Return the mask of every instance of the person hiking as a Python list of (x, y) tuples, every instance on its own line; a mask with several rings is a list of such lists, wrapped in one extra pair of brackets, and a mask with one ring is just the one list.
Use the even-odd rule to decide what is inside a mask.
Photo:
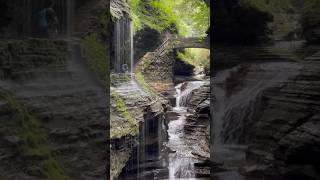
[(38, 23), (40, 35), (42, 37), (56, 37), (58, 34), (58, 26), (59, 22), (56, 13), (53, 8), (54, 7), (54, 3), (50, 3), (50, 5), (46, 7), (39, 11), (38, 16)]

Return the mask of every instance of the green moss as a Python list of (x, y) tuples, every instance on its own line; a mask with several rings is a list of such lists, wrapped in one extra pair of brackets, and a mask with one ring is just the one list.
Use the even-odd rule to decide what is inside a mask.
[(108, 60), (107, 49), (105, 45), (101, 42), (100, 43), (98, 35), (93, 33), (86, 36), (83, 40), (83, 44), (82, 53), (87, 61), (90, 67), (105, 84), (107, 84), (107, 77), (109, 74), (109, 64)]
[(122, 73), (116, 74), (112, 73), (111, 75), (110, 73), (110, 85), (112, 86), (116, 86), (123, 83), (127, 83), (131, 81), (131, 75)]
[(182, 52), (178, 52), (178, 58), (187, 63), (199, 68), (200, 67), (202, 68), (210, 65), (210, 50), (206, 49), (196, 48), (187, 48)]
[(52, 157), (48, 158), (50, 159), (45, 160), (44, 165), (43, 163), (45, 171), (48, 178), (48, 179), (53, 180), (58, 180), (56, 179), (63, 180), (67, 180), (71, 179), (67, 176), (66, 176), (64, 172), (61, 168), (57, 161)]
[(105, 9), (107, 10), (104, 10), (100, 13), (98, 21), (99, 26), (99, 30), (101, 34), (101, 35), (106, 36), (109, 34), (108, 28), (109, 26), (110, 13), (109, 9)]
[[(127, 134), (136, 135), (139, 131), (139, 126), (138, 121), (134, 116), (133, 114), (129, 112), (124, 101), (116, 92), (112, 91), (111, 94), (111, 98), (115, 101), (116, 109), (127, 122), (129, 124), (131, 132), (127, 132)], [(118, 135), (112, 134), (111, 137), (117, 136)]]
[(137, 81), (139, 85), (144, 91), (149, 93), (150, 97), (155, 100), (159, 98), (157, 97), (161, 95), (157, 93), (156, 93), (153, 88), (149, 86), (147, 82), (145, 80), (143, 73), (141, 71), (137, 71), (135, 74), (135, 78)]
[(145, 81), (144, 78), (143, 74), (140, 72), (136, 72), (135, 74), (135, 78), (139, 84), (142, 89), (148, 92), (150, 91), (150, 88)]
[(52, 180), (60, 179), (65, 180), (71, 179), (65, 172), (54, 156), (51, 152), (51, 148), (47, 139), (47, 135), (42, 128), (38, 119), (33, 115), (29, 113), (25, 107), (16, 100), (13, 97), (10, 93), (0, 88), (0, 98), (6, 101), (14, 113), (12, 119), (17, 120), (18, 126), (17, 124), (18, 130), (11, 131), (17, 133), (16, 135), (21, 138), (22, 142), (18, 147), (22, 153), (23, 156), (30, 157), (34, 157), (36, 162), (32, 162), (32, 160), (28, 160), (30, 164), (35, 163), (40, 163), (36, 160), (43, 159), (42, 173), (49, 179)]

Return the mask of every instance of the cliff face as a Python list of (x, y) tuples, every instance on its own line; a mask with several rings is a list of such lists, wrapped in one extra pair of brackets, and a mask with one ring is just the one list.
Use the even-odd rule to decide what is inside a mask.
[(303, 33), (306, 39), (309, 43), (315, 43), (319, 44), (320, 40), (320, 17), (319, 13), (320, 5), (319, 1), (313, 0), (309, 0), (311, 1), (306, 1), (304, 4), (305, 6), (302, 12), (301, 24), (302, 24)]
[[(264, 177), (277, 180), (310, 179), (319, 179), (319, 159), (317, 158), (319, 153), (319, 120), (318, 116), (319, 86), (318, 80), (320, 71), (319, 66), (319, 53), (316, 53), (304, 60), (300, 60), (297, 62), (290, 62), (290, 55), (285, 58), (281, 58), (273, 53), (271, 49), (265, 47), (258, 51), (254, 48), (245, 47), (232, 51), (234, 47), (230, 47), (228, 53), (221, 49), (215, 54), (221, 58), (216, 60), (223, 62), (222, 56), (217, 54), (224, 53), (229, 56), (223, 58), (230, 60), (224, 64), (233, 67), (223, 72), (216, 67), (216, 77), (212, 83), (214, 85), (213, 92), (214, 99), (211, 103), (219, 107), (223, 106), (224, 112), (216, 111), (212, 108), (214, 119), (222, 118), (214, 115), (219, 113), (223, 114), (221, 140), (230, 143), (235, 143), (248, 144), (248, 149), (246, 153), (246, 166), (241, 170), (243, 174), (253, 176), (260, 178)], [(319, 51), (319, 48), (315, 46), (314, 50)], [(242, 57), (242, 53), (247, 55)], [(223, 93), (219, 91), (223, 88)], [(216, 126), (212, 129), (217, 130)], [(212, 133), (216, 135), (217, 131)], [(229, 103), (226, 105), (222, 102)]]
[(298, 75), (294, 78), (288, 81), (285, 85), (278, 89), (272, 89), (268, 90), (263, 93), (263, 99), (267, 104), (261, 114), (261, 118), (257, 119), (255, 130), (252, 135), (253, 139), (249, 146), (248, 155), (249, 160), (253, 160), (253, 165), (245, 169), (250, 173), (254, 174), (259, 172), (282, 177), (281, 179), (319, 179), (319, 161), (318, 154), (320, 153), (319, 108), (319, 90), (320, 85), (318, 80), (320, 75), (319, 62), (320, 59), (319, 52), (311, 57), (307, 58), (307, 62), (302, 63), (303, 67)]
[(67, 52), (68, 48), (67, 43), (63, 41), (45, 40), (35, 40), (13, 41), (2, 42), (1, 47), (1, 115), (1, 123), (5, 126), (1, 126), (1, 158), (0, 169), (2, 178), (15, 179), (100, 179), (105, 178), (106, 160), (106, 152), (100, 151), (106, 147), (105, 135), (106, 125), (106, 96), (105, 91), (95, 79), (81, 59), (79, 47), (70, 47), (70, 57)]
[(109, 5), (110, 1), (108, 0), (88, 0), (84, 1), (79, 0), (81, 1), (76, 1), (75, 7), (74, 26), (74, 30), (76, 35), (82, 37), (88, 34), (89, 33), (97, 33), (106, 36), (108, 32), (107, 27), (108, 29), (110, 15), (109, 14)]
[(161, 55), (159, 55), (155, 52), (147, 52), (141, 59), (138, 65), (137, 70), (137, 71), (142, 73), (146, 82), (147, 83), (155, 90), (159, 92), (163, 92), (174, 89), (173, 88), (174, 70), (175, 59), (174, 58), (174, 53), (172, 52)]
[[(161, 146), (161, 132), (162, 122), (164, 119), (164, 107), (166, 106), (166, 102), (159, 99), (154, 99), (140, 88), (136, 83), (129, 78), (126, 82), (118, 83), (111, 88), (112, 93), (110, 113), (111, 127), (110, 126), (111, 134), (111, 179), (117, 179), (120, 174), (124, 178), (129, 175), (127, 173), (134, 173), (137, 169), (139, 163), (143, 163), (143, 159), (137, 154), (141, 153), (136, 149), (140, 149), (142, 155), (146, 155), (143, 149), (152, 146), (156, 143), (158, 148)], [(114, 80), (117, 77), (113, 77)], [(143, 137), (149, 137), (146, 139)]]
[(208, 82), (207, 82), (198, 89), (194, 90), (187, 104), (188, 110), (193, 115), (187, 116), (187, 122), (184, 127), (186, 141), (198, 147), (193, 149), (192, 154), (199, 158), (200, 162), (195, 164), (195, 171), (196, 177), (210, 177), (210, 173), (211, 169), (210, 164), (210, 123), (211, 119), (210, 104), (210, 86)]
[(225, 43), (231, 42), (236, 43), (251, 43), (256, 42), (266, 37), (268, 30), (267, 23), (272, 21), (272, 15), (269, 13), (260, 10), (253, 6), (247, 6), (242, 4), (240, 0), (219, 0), (214, 3), (213, 9), (215, 21), (213, 25), (215, 29), (214, 38), (216, 43), (222, 42)]

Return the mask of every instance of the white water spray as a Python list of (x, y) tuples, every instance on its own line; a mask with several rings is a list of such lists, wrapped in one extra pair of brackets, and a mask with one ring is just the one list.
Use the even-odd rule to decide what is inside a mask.
[(192, 82), (188, 82), (180, 84), (175, 87), (176, 91), (176, 107), (172, 110), (177, 113), (179, 117), (175, 120), (172, 120), (169, 124), (168, 132), (169, 136), (168, 147), (175, 152), (169, 155), (169, 179), (174, 180), (178, 178), (185, 178), (190, 180), (195, 178), (194, 163), (198, 162), (192, 154), (192, 150), (189, 144), (183, 139), (184, 135), (184, 126), (186, 122), (187, 112), (187, 103), (194, 90), (202, 86), (204, 83), (200, 81), (196, 81)]

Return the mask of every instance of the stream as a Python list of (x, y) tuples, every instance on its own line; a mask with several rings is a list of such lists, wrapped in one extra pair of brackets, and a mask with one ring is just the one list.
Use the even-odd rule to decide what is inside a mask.
[(184, 126), (186, 122), (186, 118), (188, 114), (186, 105), (188, 100), (190, 97), (192, 91), (200, 87), (204, 83), (200, 81), (195, 81), (191, 82), (178, 84), (175, 88), (176, 90), (176, 105), (173, 109), (173, 112), (177, 113), (177, 120), (171, 120), (168, 125), (169, 127), (168, 131), (169, 139), (167, 143), (167, 147), (168, 147), (174, 152), (169, 154), (169, 179), (173, 180), (177, 178), (195, 179), (194, 163), (198, 162), (198, 159), (192, 155), (192, 145), (187, 143), (184, 139)]
[[(175, 106), (167, 113), (171, 114), (162, 122), (156, 122), (152, 119), (146, 119), (140, 130), (140, 134), (138, 146), (134, 148), (131, 156), (119, 179), (131, 180), (150, 180), (154, 179), (173, 180), (179, 179), (192, 180), (199, 180), (205, 178), (196, 178), (194, 163), (200, 162), (199, 158), (193, 155), (192, 153), (195, 149), (199, 149), (196, 144), (192, 144), (187, 140), (184, 128), (186, 123), (187, 116), (191, 114), (188, 111), (187, 104), (191, 97), (193, 91), (201, 87), (205, 83), (202, 81), (191, 81), (181, 83), (176, 86), (175, 87), (176, 94), (175, 95), (176, 101)], [(159, 134), (154, 132), (166, 132)], [(168, 125), (164, 125), (165, 121)]]

